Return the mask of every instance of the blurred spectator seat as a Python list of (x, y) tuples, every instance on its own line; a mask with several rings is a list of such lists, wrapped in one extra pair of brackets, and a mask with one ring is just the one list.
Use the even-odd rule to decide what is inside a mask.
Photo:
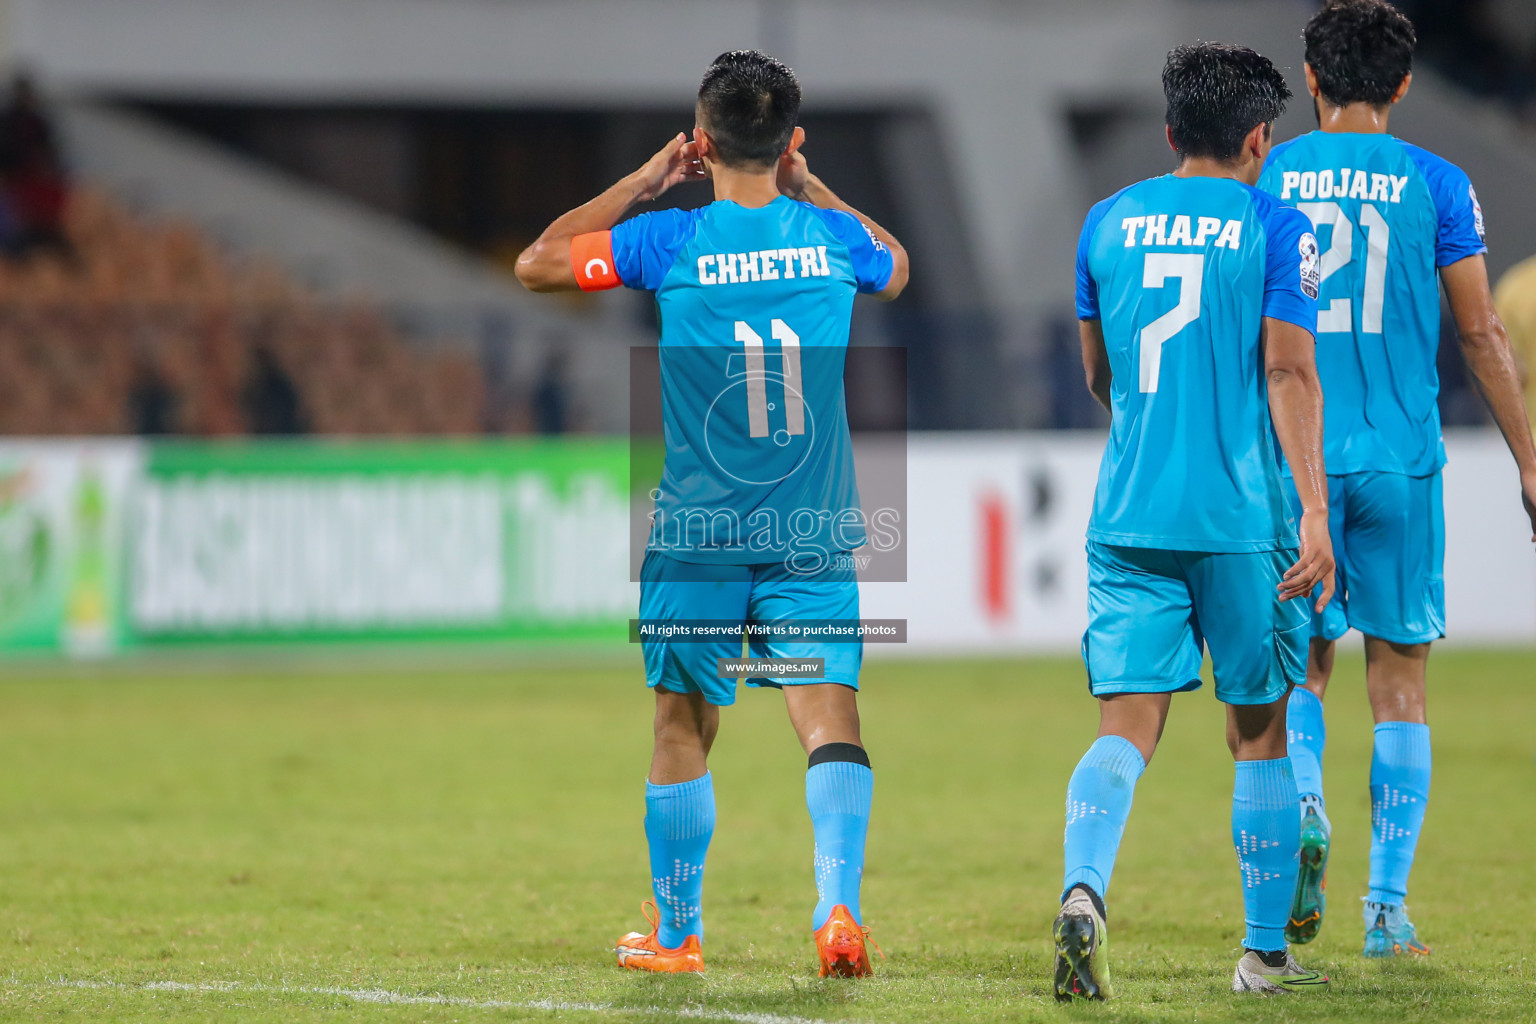
[(70, 191), (60, 224), (61, 246), (32, 247), (24, 258), (0, 261), (0, 435), (159, 433), (211, 436), (305, 431), (344, 435), (474, 434), (483, 430), (484, 389), (479, 364), (457, 346), (442, 344), (426, 352), (411, 344), (374, 303), (324, 303), (275, 264), (262, 261), (239, 263), (227, 257), (198, 229), (186, 223), (145, 223), (100, 191), (84, 188)]

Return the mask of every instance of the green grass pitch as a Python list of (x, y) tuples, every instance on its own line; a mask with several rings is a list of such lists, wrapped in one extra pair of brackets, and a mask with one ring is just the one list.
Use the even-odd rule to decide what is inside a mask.
[(1302, 959), (1331, 973), (1333, 991), (1314, 999), (1265, 1000), (1228, 994), (1243, 917), (1228, 822), (1231, 775), (1219, 706), (1207, 691), (1178, 697), (1163, 746), (1141, 783), (1110, 896), (1111, 952), (1120, 998), (1104, 1006), (1060, 1007), (1049, 997), (1050, 931), (1060, 873), (1063, 787), (1096, 722), (1078, 664), (1068, 660), (873, 662), (864, 672), (864, 726), (878, 781), (863, 905), (886, 958), (867, 982), (819, 981), (810, 940), (811, 835), (803, 804), (803, 761), (775, 692), (746, 691), (725, 716), (714, 760), (720, 814), (705, 887), (707, 976), (655, 977), (618, 971), (608, 950), (618, 933), (642, 924), (637, 905), (649, 892), (641, 822), (651, 700), (628, 661), (595, 668), (549, 662), (518, 668), (324, 672), (309, 670), (58, 672), (8, 667), (0, 691), (0, 1018), (23, 1020), (645, 1021), (718, 1020), (757, 1024), (815, 1021), (1529, 1021), (1536, 1017), (1536, 813), (1536, 653), (1441, 651), (1431, 659), (1436, 778), (1409, 902), (1434, 955), (1424, 962), (1365, 962), (1359, 955), (1368, 840), (1369, 719), (1359, 657), (1342, 658), (1329, 708), (1328, 786), (1336, 829), (1329, 922)]

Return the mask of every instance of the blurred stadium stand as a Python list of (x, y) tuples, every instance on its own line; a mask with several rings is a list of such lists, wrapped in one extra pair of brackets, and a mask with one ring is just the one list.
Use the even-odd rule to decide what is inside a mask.
[[(570, 328), (571, 314), (549, 309), (522, 291), (508, 275), (422, 229), (333, 189), (303, 180), (133, 112), (77, 99), (60, 103), (59, 116), (71, 156), (83, 179), (98, 183), (152, 219), (172, 219), (200, 226), (233, 268), (253, 264), (273, 274), (281, 267), (312, 312), (335, 319), (371, 318), (401, 356), (456, 366), (468, 389), (450, 427), (425, 432), (525, 432), (537, 426), (536, 406), (541, 374), (559, 348), (570, 388), (581, 393), (572, 417), (594, 409), (584, 428), (612, 432), (623, 431), (625, 382), (608, 369), (629, 345), (654, 341), (595, 306), (576, 331)], [(365, 396), (409, 391), (409, 370), (374, 373), (370, 356), (358, 362), (364, 375), (347, 388)], [(405, 411), (387, 428), (371, 413), (365, 426), (343, 427), (319, 411), (307, 421), (310, 429), (338, 433), (408, 433), (418, 429)], [(408, 400), (398, 397), (362, 399), (371, 406), (397, 405)], [(331, 357), (344, 362), (353, 358), (340, 351)]]
[[(7, 332), (0, 358), (26, 367), (29, 397), (0, 426), (5, 432), (310, 430), (342, 433), (623, 431), (628, 347), (653, 340), (654, 311), (644, 295), (531, 304), (497, 270), (553, 216), (619, 176), (692, 119), (689, 100), (706, 60), (725, 48), (755, 44), (784, 55), (803, 75), (809, 156), (845, 197), (891, 225), (914, 253), (914, 286), (896, 306), (865, 309), (854, 342), (908, 347), (913, 429), (1097, 426), (1102, 415), (1081, 386), (1071, 300), (1071, 251), (1086, 206), (1129, 181), (1168, 170), (1157, 72), (1169, 45), (1195, 38), (1237, 39), (1278, 57), (1301, 96), (1299, 29), (1314, 3), (1223, 0), (955, 0), (945, 5), (838, 0), (813, 4), (761, 0), (269, 0), (259, 5), (191, 0), (4, 0), (1, 45), (56, 97), (67, 161), (87, 187), (68, 230), (110, 222), (113, 243), (186, 277), (161, 280), (97, 238), (73, 262), (47, 255), (4, 271)], [(1444, 18), (1445, 3), (1417, 0), (1425, 65), (1392, 127), (1463, 164), (1477, 184), (1490, 228), (1493, 276), (1536, 249), (1536, 143), (1522, 119), (1536, 33), (1531, 0), (1459, 4), (1477, 17)], [(1454, 352), (1443, 363), (1447, 422), (1483, 422)], [(1277, 130), (1283, 138), (1312, 127), (1310, 105), (1299, 99)], [(1468, 68), (1480, 37), (1499, 41), (1481, 80)], [(79, 368), (48, 370), (71, 359), (91, 362), (104, 384), (86, 389)], [(708, 197), (700, 188), (677, 190), (665, 201), (694, 206)], [(208, 291), (267, 296), (241, 307)], [(113, 273), (121, 294), (97, 295)], [(59, 327), (93, 317), (106, 328)]]
[(224, 257), (203, 232), (187, 222), (146, 223), (96, 189), (83, 188), (69, 198), (60, 248), (0, 266), (0, 433), (27, 435), (191, 434), (208, 436), (315, 432), (363, 435), (460, 434), (480, 432), (484, 423), (484, 389), (478, 364), (461, 350), (416, 351), (370, 303), (323, 304), (272, 261), (241, 265)]
[(1421, 42), (1419, 55), (1423, 62), (1436, 68), (1460, 86), (1476, 94), (1504, 102), (1531, 129), (1536, 130), (1536, 0), (1401, 0), (1400, 6), (1415, 23)]

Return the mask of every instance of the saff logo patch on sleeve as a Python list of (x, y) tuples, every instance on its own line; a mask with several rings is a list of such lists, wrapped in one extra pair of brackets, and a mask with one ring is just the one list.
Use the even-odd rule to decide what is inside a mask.
[(1305, 232), (1300, 237), (1298, 247), (1300, 255), (1299, 275), (1302, 291), (1311, 299), (1317, 299), (1319, 293), (1320, 281), (1319, 254), (1317, 240), (1311, 232)]

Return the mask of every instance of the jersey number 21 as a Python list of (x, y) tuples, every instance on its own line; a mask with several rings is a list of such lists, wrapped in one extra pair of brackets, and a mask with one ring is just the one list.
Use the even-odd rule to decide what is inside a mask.
[[(1381, 334), (1382, 326), (1390, 228), (1383, 214), (1372, 203), (1361, 203), (1358, 221), (1366, 233), (1366, 249), (1361, 303), (1360, 330), (1364, 333)], [(1317, 229), (1327, 226), (1332, 228), (1329, 248), (1322, 254), (1319, 265), (1320, 278), (1324, 281), (1331, 275), (1352, 262), (1355, 226), (1337, 202), (1301, 202), (1296, 207), (1307, 215)], [(1318, 312), (1318, 333), (1348, 333), (1354, 330), (1351, 298), (1336, 298)]]

